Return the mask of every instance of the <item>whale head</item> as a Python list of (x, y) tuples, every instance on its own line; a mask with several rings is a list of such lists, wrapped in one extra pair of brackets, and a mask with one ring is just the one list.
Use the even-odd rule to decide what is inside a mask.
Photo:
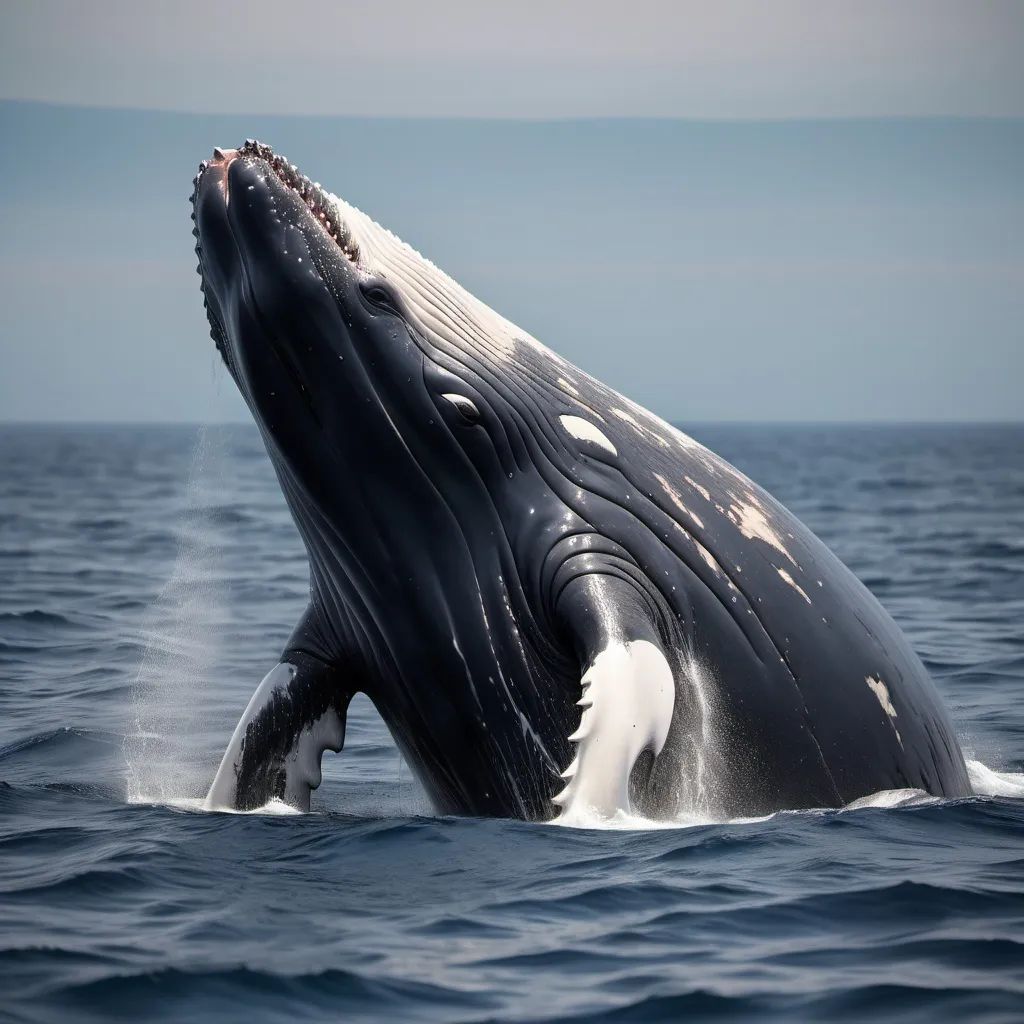
[(568, 472), (575, 457), (574, 440), (583, 437), (612, 455), (616, 449), (599, 431), (580, 433), (578, 412), (573, 383), (558, 377), (563, 360), (478, 300), (428, 260), (352, 206), (312, 182), (267, 146), (250, 141), (238, 150), (219, 150), (200, 169), (193, 195), (196, 246), (211, 335), (259, 426), (276, 469), (309, 545), (310, 533), (300, 520), (315, 506), (332, 521), (344, 545), (364, 548), (375, 540), (394, 550), (396, 525), (417, 549), (438, 539), (432, 508), (442, 504), (455, 517), (471, 503), (516, 501), (517, 475), (534, 464), (537, 449)]

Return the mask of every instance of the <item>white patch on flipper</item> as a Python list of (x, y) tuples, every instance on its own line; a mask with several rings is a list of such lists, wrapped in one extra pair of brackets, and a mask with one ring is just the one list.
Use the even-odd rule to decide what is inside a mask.
[(649, 641), (640, 640), (624, 644), (614, 644), (599, 654), (582, 678), (583, 697), (579, 703), (584, 709), (578, 729), (569, 739), (579, 744), (576, 757), (564, 776), (569, 782), (553, 801), (563, 808), (557, 823), (570, 825), (592, 819), (594, 815), (609, 817), (620, 811), (629, 812), (628, 782), (630, 773), (639, 754), (648, 749), (660, 754), (667, 737), (675, 704), (675, 685), (672, 671), (662, 651)]
[(782, 568), (777, 568), (778, 575), (791, 587), (801, 595), (808, 604), (812, 603), (808, 595), (803, 589), (793, 578), (788, 571)]
[[(331, 707), (319, 719), (304, 728), (284, 761), (286, 773), (285, 801), (293, 806), (304, 809), (308, 807), (309, 792), (321, 783), (320, 759), (325, 750), (341, 751), (344, 734), (341, 719)], [(236, 801), (237, 773), (242, 761), (243, 744), (249, 724), (278, 692), (286, 692), (295, 675), (295, 667), (289, 663), (280, 663), (269, 672), (255, 692), (234, 730), (204, 804), (206, 810), (233, 809)]]
[(617, 451), (614, 445), (601, 430), (592, 423), (580, 417), (572, 415), (561, 415), (559, 418), (565, 430), (574, 438), (594, 443), (607, 450), (613, 455), (617, 455)]
[(891, 723), (897, 738), (902, 746), (902, 740), (899, 732), (895, 725), (895, 720), (897, 717), (897, 713), (891, 701), (887, 685), (881, 680), (868, 676), (865, 681), (876, 697), (882, 708), (892, 721)]
[(241, 763), (243, 742), (248, 725), (278, 690), (286, 691), (294, 675), (294, 666), (287, 663), (279, 663), (266, 675), (250, 700), (231, 737), (214, 780), (206, 797), (205, 809), (234, 808), (237, 783), (237, 770)]

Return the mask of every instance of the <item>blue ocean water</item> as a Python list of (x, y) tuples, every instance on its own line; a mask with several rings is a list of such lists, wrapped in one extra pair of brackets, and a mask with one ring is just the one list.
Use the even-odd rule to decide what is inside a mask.
[(646, 1021), (696, 1019), (1007, 1021), (1024, 1019), (1024, 427), (735, 427), (694, 427), (691, 432), (776, 494), (844, 559), (891, 611), (929, 667), (952, 712), (980, 796), (953, 802), (890, 793), (842, 811), (788, 813), (753, 822), (709, 822), (674, 828), (572, 829), (507, 821), (436, 818), (368, 703), (354, 703), (345, 752), (328, 757), (312, 813), (207, 814), (196, 809), (240, 713), (305, 605), (307, 585), (303, 551), (253, 427), (2, 427), (0, 446), (0, 1017), (27, 1021), (168, 1020)]

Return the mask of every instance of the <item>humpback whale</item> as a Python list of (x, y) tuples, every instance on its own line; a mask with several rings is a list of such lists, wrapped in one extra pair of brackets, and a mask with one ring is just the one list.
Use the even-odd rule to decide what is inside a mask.
[(304, 810), (321, 779), (321, 755), (343, 747), (347, 707), (356, 692), (369, 697), (439, 813), (570, 822), (627, 812), (653, 817), (758, 815), (784, 809), (839, 806), (882, 789), (913, 788), (953, 798), (971, 793), (964, 760), (941, 698), (902, 633), (872, 595), (811, 531), (748, 477), (681, 431), (587, 375), (498, 314), (368, 216), (315, 183), (264, 144), (249, 141), (201, 163), (192, 196), (199, 275), (213, 339), (256, 422), (308, 555), (311, 599), (283, 651), (242, 714), (207, 796), (208, 807), (252, 809), (276, 797)]

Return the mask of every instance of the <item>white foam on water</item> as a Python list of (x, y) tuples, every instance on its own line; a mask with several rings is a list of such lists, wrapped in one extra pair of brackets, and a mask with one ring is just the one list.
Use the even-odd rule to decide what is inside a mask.
[(908, 788), (881, 791), (856, 799), (843, 807), (841, 811), (851, 811), (870, 808), (893, 808), (941, 802), (942, 798), (933, 796), (920, 789)]
[(194, 449), (186, 495), (186, 504), (178, 530), (178, 550), (170, 576), (144, 617), (141, 628), (144, 653), (132, 692), (132, 701), (123, 749), (126, 765), (126, 800), (137, 803), (168, 803), (183, 798), (200, 798), (210, 780), (209, 754), (198, 747), (196, 737), (204, 731), (203, 699), (208, 697), (220, 647), (221, 624), (226, 595), (220, 575), (223, 536), (209, 509), (217, 500), (217, 486), (223, 479), (224, 442), (212, 439), (206, 427), (202, 427)]
[(302, 815), (303, 812), (279, 799), (273, 798), (265, 805), (249, 810), (237, 810), (223, 807), (211, 808), (206, 805), (205, 797), (174, 797), (161, 800), (134, 800), (133, 803), (143, 803), (152, 806), (164, 806), (196, 813), (259, 816), (291, 816)]
[[(632, 831), (679, 829), (717, 825), (739, 826), (762, 823), (780, 815), (817, 815), (854, 812), (866, 809), (890, 809), (939, 804), (944, 803), (944, 798), (934, 796), (920, 789), (904, 788), (876, 792), (857, 799), (840, 808), (815, 808), (782, 811), (760, 817), (743, 817), (729, 818), (695, 814), (682, 814), (675, 819), (653, 820), (621, 810), (610, 816), (604, 816), (592, 809), (576, 807), (571, 818), (561, 817), (548, 823), (564, 827), (595, 830)], [(1024, 798), (1024, 773), (997, 772), (974, 760), (966, 760), (968, 775), (975, 796)]]

